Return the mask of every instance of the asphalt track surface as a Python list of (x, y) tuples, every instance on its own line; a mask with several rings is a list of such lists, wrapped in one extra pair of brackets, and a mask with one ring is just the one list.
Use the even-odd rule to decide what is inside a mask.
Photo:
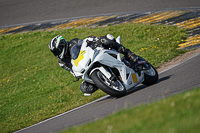
[(174, 9), (181, 8), (200, 7), (200, 0), (102, 0), (98, 1), (94, 0), (0, 0), (0, 27), (4, 26), (20, 24), (25, 23), (30, 23), (40, 21), (52, 20), (57, 19), (76, 17), (92, 15), (105, 14), (113, 13), (130, 12), (136, 12), (153, 10)]
[(69, 128), (76, 125), (79, 125), (93, 121), (97, 119), (105, 117), (112, 113), (124, 108), (135, 106), (139, 104), (149, 103), (156, 100), (160, 99), (182, 92), (190, 90), (196, 88), (200, 86), (200, 52), (198, 54), (189, 59), (188, 59), (169, 69), (159, 73), (159, 82), (151, 86), (139, 85), (141, 86), (136, 87), (136, 90), (123, 97), (119, 98), (115, 98), (108, 96), (102, 98), (96, 101), (89, 104), (73, 110), (39, 123), (27, 128), (20, 130), (19, 133), (44, 133), (60, 131), (64, 129)]

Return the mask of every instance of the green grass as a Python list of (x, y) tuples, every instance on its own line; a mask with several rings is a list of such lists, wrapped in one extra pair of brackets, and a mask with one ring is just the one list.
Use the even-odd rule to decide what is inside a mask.
[(169, 98), (145, 105), (139, 105), (136, 107), (130, 109), (126, 109), (113, 114), (105, 118), (92, 123), (91, 123), (77, 127), (72, 128), (61, 132), (64, 133), (87, 133), (91, 132), (100, 133), (158, 133), (198, 133), (200, 130), (200, 97), (199, 99), (200, 92), (200, 88), (173, 96)]
[(113, 26), (109, 26), (105, 28), (74, 28), (58, 31), (32, 32), (7, 35), (0, 35), (0, 54), (1, 56), (0, 63), (0, 128), (1, 132), (11, 132), (26, 127), (43, 120), (74, 108), (94, 100), (106, 94), (101, 91), (97, 91), (90, 97), (83, 97), (79, 88), (81, 81), (74, 83), (72, 82), (73, 77), (69, 72), (59, 67), (58, 61), (49, 50), (48, 45), (51, 39), (55, 36), (59, 34), (63, 36), (68, 40), (72, 39), (77, 37), (83, 39), (91, 35), (99, 36), (109, 33), (115, 36), (121, 35), (122, 39), (122, 44), (147, 60), (157, 67), (161, 64), (184, 52), (176, 49), (179, 43), (184, 41), (186, 39), (187, 35), (186, 31), (173, 26), (161, 25), (124, 24)]

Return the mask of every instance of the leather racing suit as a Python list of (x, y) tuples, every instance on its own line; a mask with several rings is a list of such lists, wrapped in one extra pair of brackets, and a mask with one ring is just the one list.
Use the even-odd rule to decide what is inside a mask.
[[(103, 46), (106, 49), (113, 49), (120, 53), (124, 54), (124, 56), (126, 56), (130, 58), (133, 62), (136, 62), (137, 60), (137, 55), (136, 55), (122, 45), (116, 42), (115, 38), (112, 35), (108, 34), (106, 36), (102, 36), (98, 38), (94, 36), (90, 36), (87, 38), (86, 38), (88, 45), (95, 47), (99, 46)], [(67, 52), (68, 53), (63, 59), (59, 59), (59, 63), (60, 67), (61, 67), (68, 71), (72, 74), (74, 75), (73, 73), (71, 61), (71, 53), (70, 51), (72, 47), (80, 41), (81, 41), (81, 39), (75, 38), (69, 42), (69, 48)], [(90, 94), (97, 90), (97, 87), (89, 83), (83, 82), (81, 86), (81, 90), (84, 94), (85, 95), (92, 95)]]

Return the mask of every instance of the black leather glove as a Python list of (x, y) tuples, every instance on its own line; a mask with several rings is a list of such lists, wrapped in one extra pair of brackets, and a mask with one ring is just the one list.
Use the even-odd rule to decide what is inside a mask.
[(115, 39), (112, 35), (108, 34), (105, 36), (101, 36), (100, 39), (99, 39), (103, 47), (108, 48), (112, 48), (115, 43), (116, 45), (116, 40)]

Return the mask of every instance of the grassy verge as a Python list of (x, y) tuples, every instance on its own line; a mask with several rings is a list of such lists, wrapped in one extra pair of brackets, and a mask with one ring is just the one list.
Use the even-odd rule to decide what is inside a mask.
[(200, 88), (194, 90), (177, 95), (151, 104), (144, 105), (140, 105), (136, 107), (131, 109), (127, 109), (116, 113), (109, 116), (104, 119), (78, 127), (74, 127), (68, 130), (62, 131), (62, 133), (87, 133), (89, 132), (102, 133), (153, 133), (157, 132), (164, 133), (196, 133), (200, 131), (200, 109), (199, 111), (200, 105), (200, 97), (199, 99), (200, 92)]
[(186, 31), (173, 26), (161, 25), (124, 24), (113, 26), (109, 26), (105, 28), (80, 28), (76, 29), (74, 28), (60, 31), (40, 32), (32, 32), (8, 35), (0, 35), (0, 51), (1, 55), (0, 64), (0, 114), (1, 117), (0, 122), (0, 126), (1, 132), (11, 132), (31, 125), (40, 121), (71, 109), (89, 102), (102, 96), (105, 95), (102, 91), (98, 91), (90, 97), (83, 97), (79, 88), (81, 81), (74, 84), (72, 80), (73, 76), (68, 72), (58, 66), (58, 61), (48, 49), (48, 44), (53, 37), (59, 34), (63, 36), (68, 40), (78, 37), (82, 39), (90, 35), (100, 36), (109, 33), (115, 36), (121, 35), (122, 39), (122, 44), (144, 58), (148, 60), (156, 67), (163, 63), (184, 52), (176, 49), (178, 44), (186, 39), (187, 35)]

